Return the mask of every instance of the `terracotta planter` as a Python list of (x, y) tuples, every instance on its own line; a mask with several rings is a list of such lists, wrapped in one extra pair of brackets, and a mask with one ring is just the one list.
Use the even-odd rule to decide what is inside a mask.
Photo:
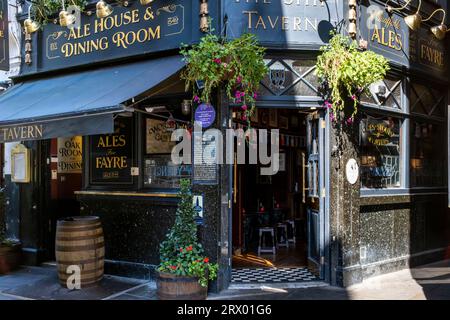
[(21, 260), (21, 246), (20, 244), (17, 244), (13, 245), (0, 245), (0, 274), (5, 274), (10, 272), (14, 270), (19, 267)]
[(198, 278), (194, 277), (189, 277), (179, 276), (172, 274), (159, 272), (157, 275), (157, 294), (159, 299), (164, 300), (205, 300), (207, 296), (207, 287), (203, 287), (198, 283)]

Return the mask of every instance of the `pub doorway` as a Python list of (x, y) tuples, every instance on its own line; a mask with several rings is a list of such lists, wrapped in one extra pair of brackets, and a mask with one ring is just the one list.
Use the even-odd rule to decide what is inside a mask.
[[(318, 110), (277, 109), (259, 109), (251, 120), (253, 129), (279, 129), (279, 171), (272, 176), (261, 175), (261, 164), (234, 164), (233, 171), (232, 241), (232, 283), (295, 282), (319, 280), (324, 278), (324, 193), (323, 165), (324, 159), (324, 121)], [(245, 124), (240, 119), (239, 112), (233, 112), (235, 128), (245, 128)], [(254, 147), (250, 143), (246, 143), (246, 149)]]
[(65, 138), (56, 138), (42, 142), (47, 145), (46, 169), (46, 186), (48, 190), (46, 198), (45, 212), (42, 214), (48, 219), (48, 227), (46, 236), (44, 240), (46, 244), (47, 261), (55, 261), (55, 241), (57, 220), (68, 217), (80, 215), (80, 203), (77, 201), (75, 192), (81, 190), (82, 186), (82, 167), (83, 163), (82, 158), (82, 137), (78, 136)]

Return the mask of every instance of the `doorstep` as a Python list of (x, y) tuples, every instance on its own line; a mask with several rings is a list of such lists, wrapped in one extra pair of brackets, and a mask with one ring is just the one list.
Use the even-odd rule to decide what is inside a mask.
[(323, 281), (302, 281), (298, 282), (286, 282), (276, 283), (272, 282), (264, 283), (265, 282), (257, 283), (231, 283), (227, 290), (252, 290), (259, 289), (265, 291), (269, 291), (272, 289), (284, 289), (297, 289), (319, 287), (326, 287), (330, 285)]

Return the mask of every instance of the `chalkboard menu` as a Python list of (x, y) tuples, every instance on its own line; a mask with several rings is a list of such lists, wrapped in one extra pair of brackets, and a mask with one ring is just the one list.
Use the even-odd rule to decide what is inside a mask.
[(133, 184), (133, 179), (131, 173), (133, 149), (133, 143), (132, 139), (133, 135), (132, 122), (132, 118), (121, 117), (115, 120), (115, 132), (112, 134), (92, 136), (90, 140), (90, 180), (91, 184)]

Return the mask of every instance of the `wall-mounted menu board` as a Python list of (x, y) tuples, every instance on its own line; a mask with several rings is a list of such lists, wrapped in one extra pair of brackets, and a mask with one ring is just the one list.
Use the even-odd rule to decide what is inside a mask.
[(133, 149), (133, 127), (132, 118), (118, 117), (115, 121), (115, 130), (113, 134), (91, 136), (90, 141), (90, 184), (133, 184), (133, 179), (131, 173)]

